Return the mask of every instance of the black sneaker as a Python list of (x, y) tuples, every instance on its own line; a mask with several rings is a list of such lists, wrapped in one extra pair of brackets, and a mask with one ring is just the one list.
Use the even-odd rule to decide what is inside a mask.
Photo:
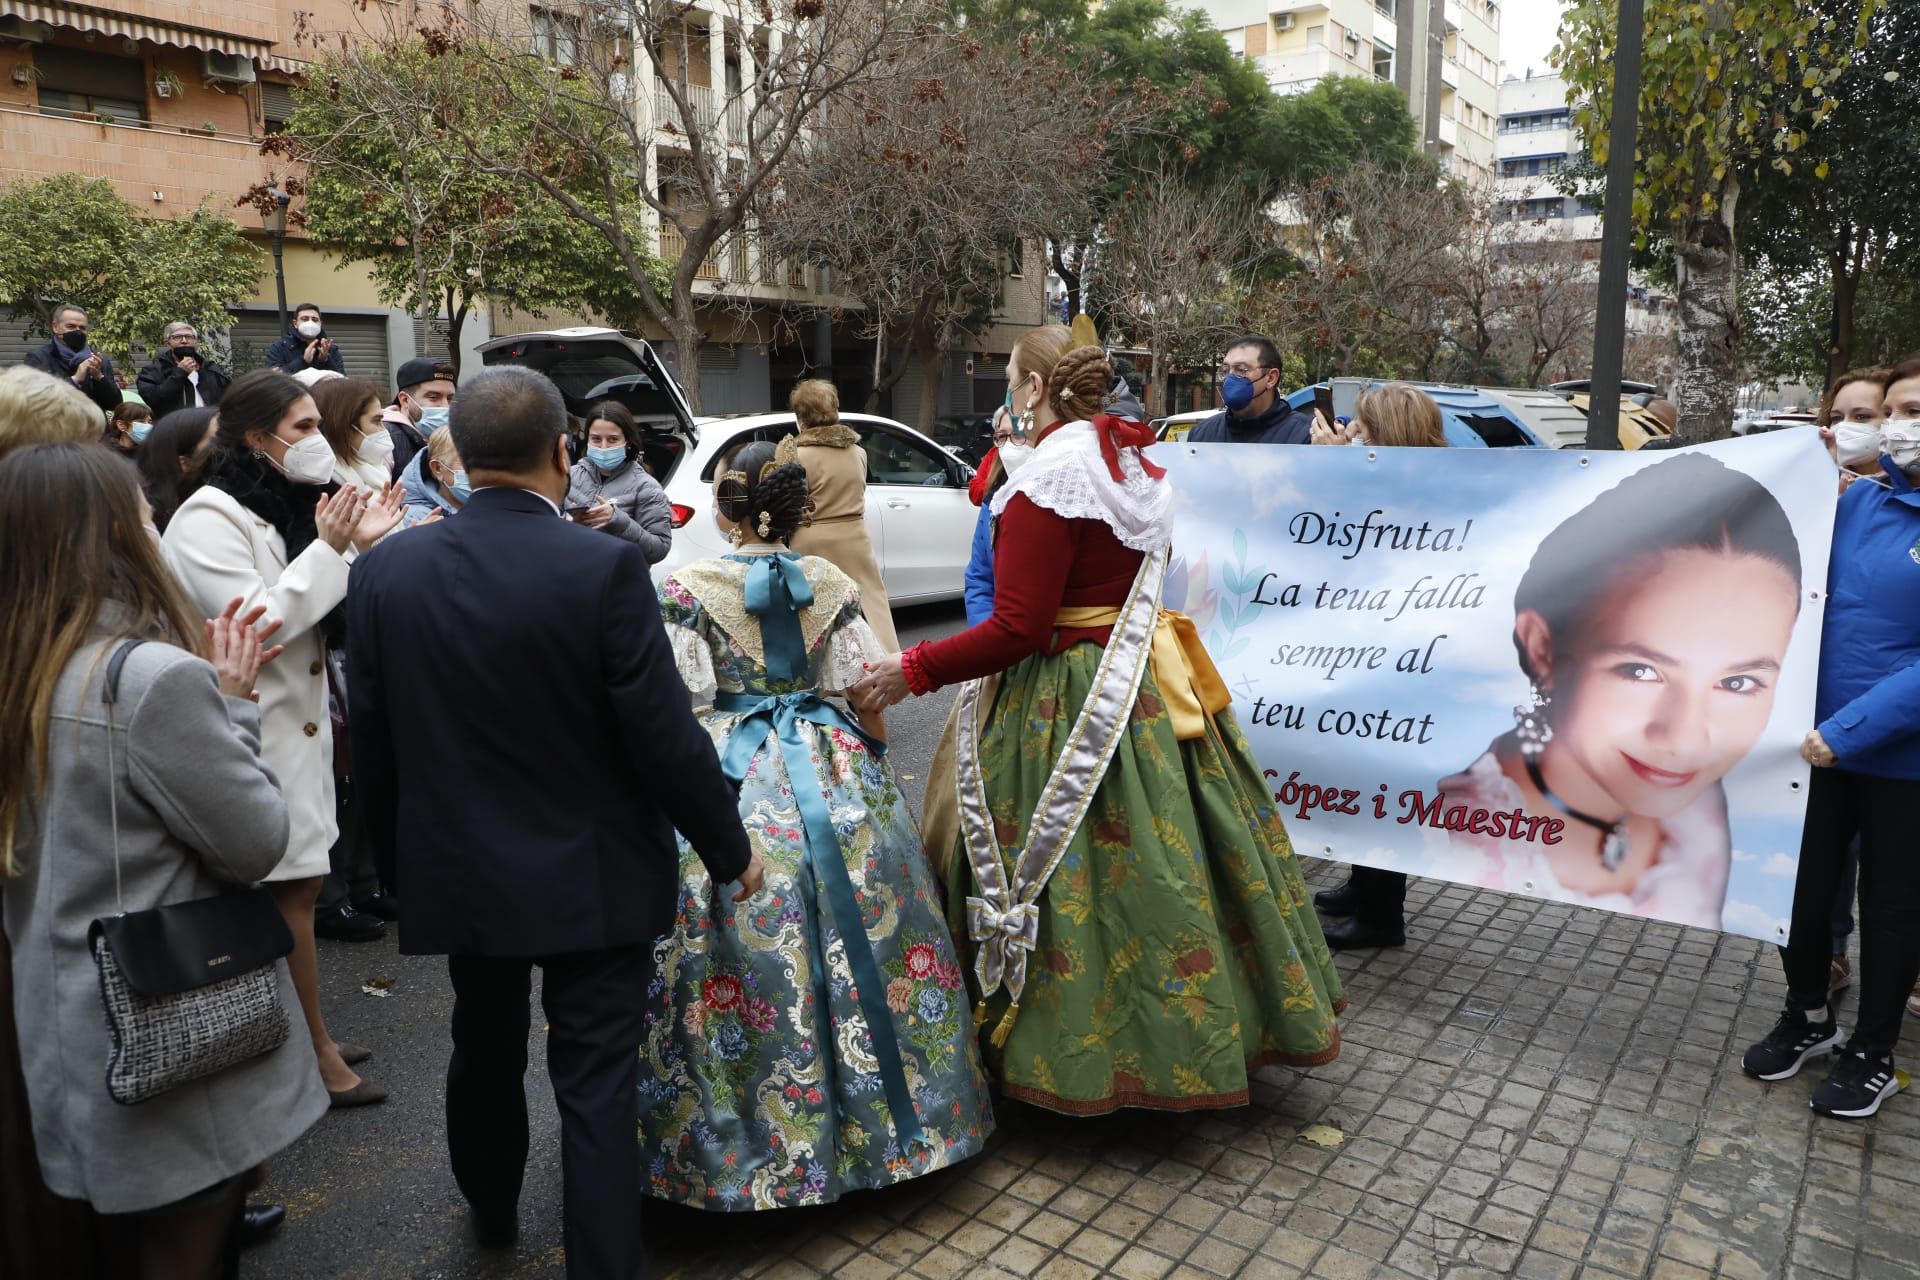
[(365, 898), (351, 903), (356, 912), (372, 916), (388, 922), (398, 921), (400, 911), (400, 903), (397, 897), (382, 888)]
[(384, 920), (357, 910), (344, 903), (336, 906), (316, 908), (314, 918), (314, 931), (317, 937), (346, 942), (365, 942), (379, 939), (384, 936), (387, 926)]
[(1840, 1054), (1827, 1078), (1816, 1087), (1810, 1100), (1810, 1106), (1817, 1114), (1841, 1118), (1864, 1118), (1875, 1114), (1884, 1099), (1899, 1091), (1900, 1085), (1891, 1055), (1869, 1055), (1863, 1051), (1847, 1051)]
[(1830, 1006), (1825, 1009), (1823, 1021), (1812, 1021), (1806, 1011), (1789, 1006), (1766, 1038), (1748, 1049), (1743, 1057), (1742, 1067), (1746, 1074), (1764, 1081), (1777, 1081), (1793, 1077), (1809, 1059), (1832, 1051), (1842, 1040)]

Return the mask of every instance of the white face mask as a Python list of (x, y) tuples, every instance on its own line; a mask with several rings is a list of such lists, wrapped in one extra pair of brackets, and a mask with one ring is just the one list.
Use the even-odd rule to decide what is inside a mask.
[(1034, 452), (1034, 445), (1010, 442), (998, 448), (998, 457), (1007, 474), (1011, 475), (1030, 460)]
[(299, 441), (288, 445), (285, 453), (279, 462), (274, 462), (270, 455), (262, 451), (261, 455), (293, 482), (311, 485), (325, 484), (332, 478), (335, 462), (333, 452), (323, 436), (316, 431)]
[(365, 460), (375, 463), (386, 463), (394, 451), (394, 443), (389, 433), (382, 427), (370, 432), (362, 432), (358, 451)]
[(296, 324), (296, 331), (302, 336), (309, 339), (317, 338), (321, 334), (323, 326), (318, 321), (307, 321)]
[(1920, 420), (1908, 419), (1888, 419), (1880, 429), (1883, 449), (1898, 468), (1910, 478), (1920, 474)]
[(1882, 448), (1881, 429), (1877, 426), (1863, 423), (1844, 422), (1833, 425), (1835, 459), (1842, 466), (1851, 467), (1872, 461), (1879, 456)]

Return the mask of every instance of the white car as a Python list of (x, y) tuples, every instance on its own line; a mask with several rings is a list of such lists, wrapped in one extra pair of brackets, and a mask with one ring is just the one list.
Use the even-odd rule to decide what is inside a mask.
[[(891, 419), (862, 414), (844, 414), (840, 420), (860, 434), (867, 457), (866, 522), (892, 605), (941, 602), (961, 597), (978, 512), (967, 495), (973, 470), (963, 460), (913, 429)], [(726, 554), (731, 548), (714, 521), (712, 487), (719, 460), (737, 445), (755, 440), (776, 440), (796, 430), (792, 413), (766, 413), (695, 419), (696, 443), (675, 464), (663, 483), (674, 510), (674, 542), (667, 558), (654, 568), (656, 578), (693, 561)]]

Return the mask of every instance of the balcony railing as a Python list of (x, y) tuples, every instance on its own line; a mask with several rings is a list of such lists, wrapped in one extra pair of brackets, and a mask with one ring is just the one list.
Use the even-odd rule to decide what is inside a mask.
[[(687, 84), (677, 84), (686, 100), (688, 109), (692, 116), (691, 126), (702, 130), (711, 129), (716, 119), (713, 93), (710, 87)], [(669, 126), (683, 133), (687, 131), (688, 124), (663, 81), (655, 85), (655, 122), (657, 127), (665, 128)]]
[[(695, 280), (714, 282), (727, 280), (745, 283), (750, 279), (747, 248), (743, 239), (737, 236), (712, 247), (696, 268)], [(669, 222), (660, 224), (658, 240), (660, 257), (670, 263), (677, 263), (686, 253), (686, 242), (680, 231)]]

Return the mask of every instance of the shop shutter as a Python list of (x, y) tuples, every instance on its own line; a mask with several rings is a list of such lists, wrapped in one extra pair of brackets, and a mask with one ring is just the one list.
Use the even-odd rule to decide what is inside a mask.
[[(345, 315), (336, 313), (326, 318), (326, 331), (335, 341), (349, 376), (364, 377), (390, 390), (394, 372), (389, 357), (387, 316)], [(281, 336), (277, 310), (250, 309), (237, 312), (231, 336), (233, 367), (237, 373), (264, 366), (267, 349)]]
[(26, 355), (46, 342), (46, 338), (42, 336), (31, 338), (27, 336), (29, 321), (26, 316), (9, 311), (0, 310), (0, 370), (24, 363)]

